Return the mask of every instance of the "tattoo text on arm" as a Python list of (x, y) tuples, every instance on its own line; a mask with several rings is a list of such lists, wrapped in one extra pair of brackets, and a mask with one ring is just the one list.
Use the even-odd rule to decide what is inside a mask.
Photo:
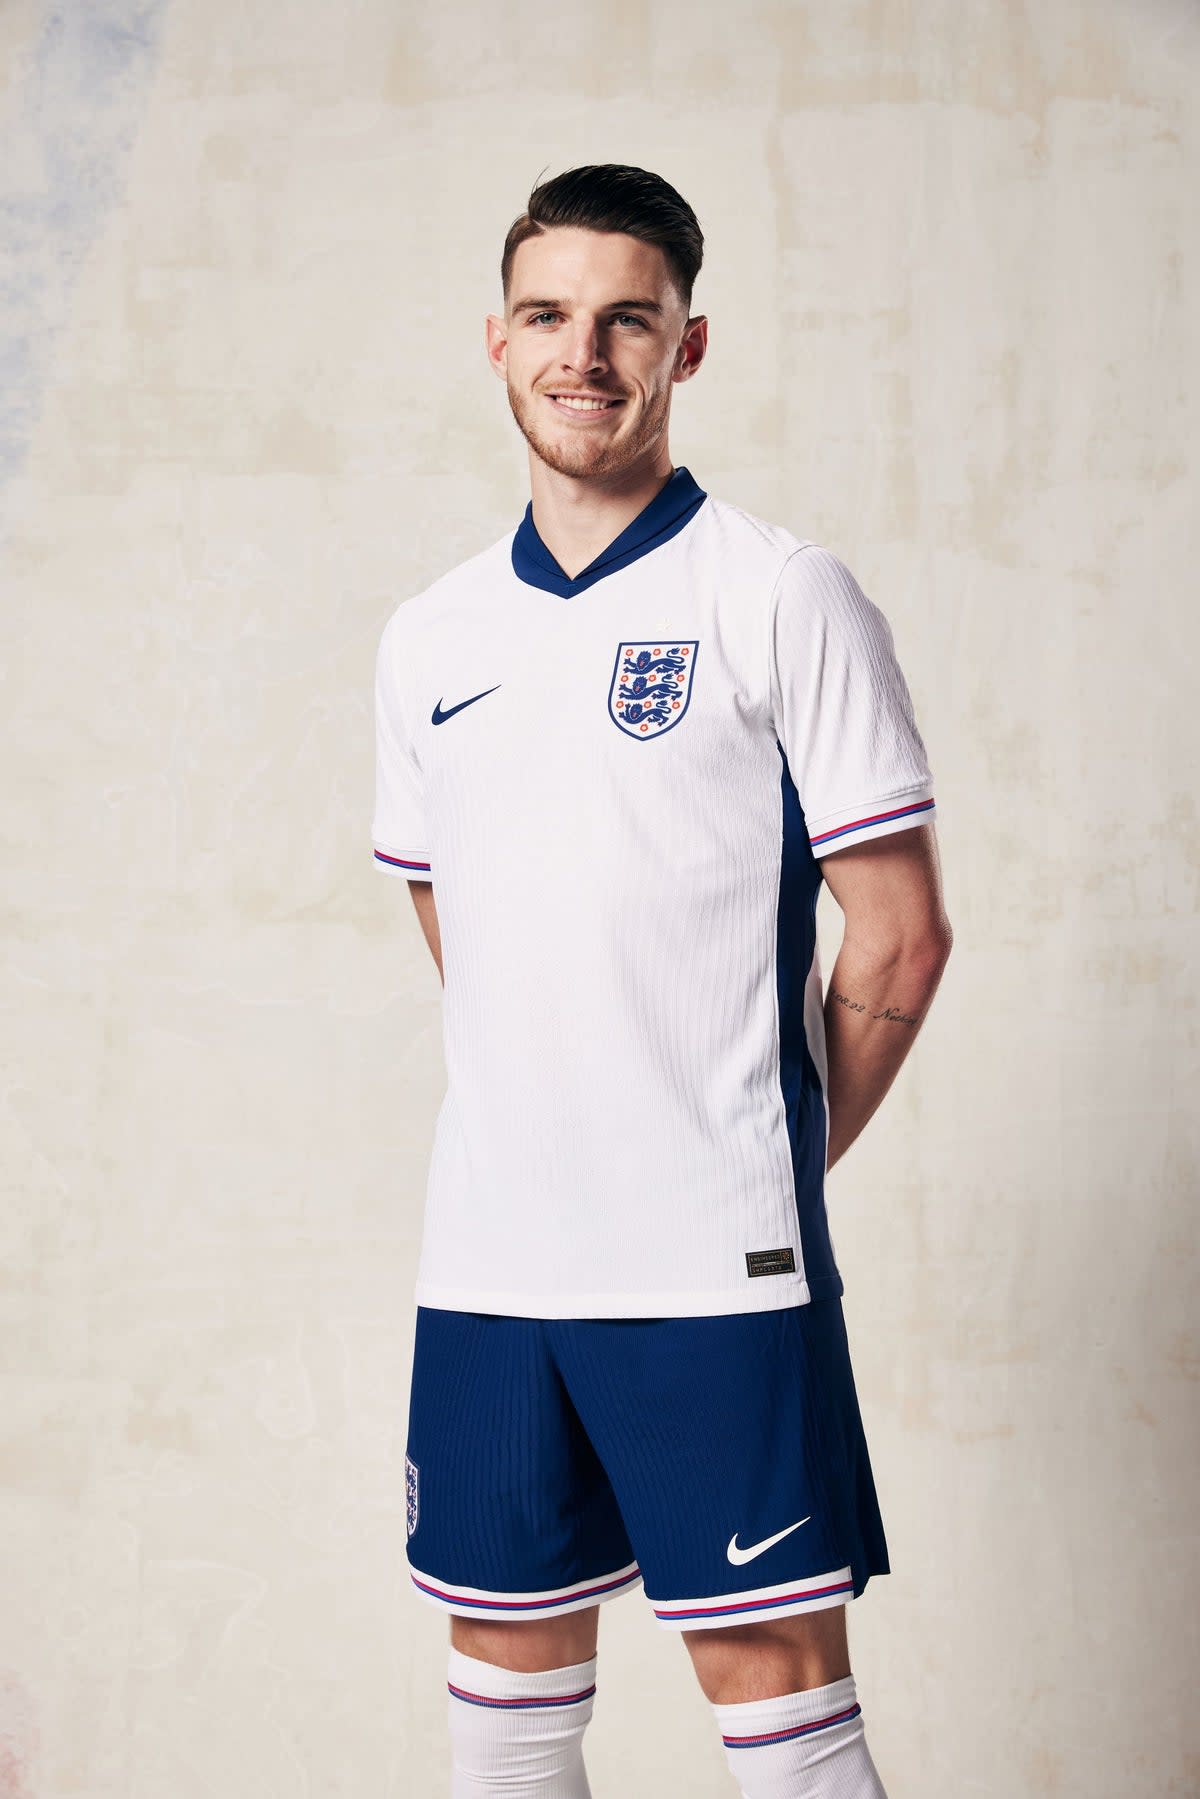
[[(887, 1006), (882, 1011), (869, 1015), (875, 1020), (898, 1022), (916, 1027), (920, 1020), (914, 1015), (904, 1013), (893, 1007)], [(831, 987), (829, 996), (852, 1012), (866, 1013), (868, 1009), (864, 1003), (854, 1001)]]

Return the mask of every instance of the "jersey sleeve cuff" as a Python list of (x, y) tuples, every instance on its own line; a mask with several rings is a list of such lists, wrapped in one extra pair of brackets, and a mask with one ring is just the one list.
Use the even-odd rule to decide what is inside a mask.
[(812, 853), (818, 858), (834, 850), (860, 843), (931, 821), (934, 815), (935, 805), (931, 786), (927, 784), (873, 803), (867, 802), (833, 812), (811, 821), (809, 828)]
[(373, 849), (375, 866), (384, 872), (412, 879), (431, 879), (431, 868), (428, 853), (410, 850), (402, 852), (374, 844)]

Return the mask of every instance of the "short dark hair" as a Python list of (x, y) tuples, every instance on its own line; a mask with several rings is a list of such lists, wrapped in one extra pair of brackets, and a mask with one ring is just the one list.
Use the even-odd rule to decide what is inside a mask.
[(659, 175), (628, 165), (606, 164), (580, 166), (534, 186), (525, 211), (512, 223), (505, 241), (501, 266), (502, 290), (507, 304), (515, 252), (521, 243), (549, 228), (567, 226), (627, 234), (660, 247), (686, 310), (690, 313), (693, 286), (703, 260), (703, 235), (693, 210), (679, 193)]

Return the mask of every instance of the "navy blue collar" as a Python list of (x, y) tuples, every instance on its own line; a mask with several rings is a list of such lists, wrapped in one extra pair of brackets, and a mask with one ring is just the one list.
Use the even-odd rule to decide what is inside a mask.
[(568, 578), (540, 537), (533, 520), (532, 501), (528, 503), (512, 544), (512, 566), (519, 580), (563, 598), (572, 598), (599, 580), (643, 556), (681, 531), (707, 498), (686, 467), (678, 466), (659, 492), (625, 528), (575, 579)]

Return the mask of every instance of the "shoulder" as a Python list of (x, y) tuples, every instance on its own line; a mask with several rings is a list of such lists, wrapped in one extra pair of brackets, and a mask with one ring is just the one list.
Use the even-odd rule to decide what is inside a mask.
[(697, 517), (704, 522), (706, 533), (730, 559), (778, 572), (790, 556), (811, 542), (808, 538), (798, 535), (783, 525), (766, 520), (740, 506), (710, 494), (707, 505)]
[(805, 629), (826, 639), (831, 632), (846, 640), (870, 644), (881, 642), (891, 648), (891, 627), (883, 610), (869, 597), (851, 568), (830, 547), (811, 541), (798, 546), (782, 565), (774, 590), (774, 616), (779, 626), (786, 622), (790, 630)]
[(381, 643), (390, 647), (411, 642), (459, 617), (473, 606), (486, 604), (493, 592), (496, 576), (510, 566), (514, 531), (509, 531), (504, 537), (445, 572), (428, 585), (395, 605), (383, 624)]
[(709, 529), (733, 564), (758, 568), (768, 581), (772, 598), (777, 604), (785, 599), (792, 608), (802, 603), (815, 619), (858, 614), (866, 619), (878, 611), (845, 561), (826, 545), (783, 524), (766, 520), (737, 505), (711, 497)]

